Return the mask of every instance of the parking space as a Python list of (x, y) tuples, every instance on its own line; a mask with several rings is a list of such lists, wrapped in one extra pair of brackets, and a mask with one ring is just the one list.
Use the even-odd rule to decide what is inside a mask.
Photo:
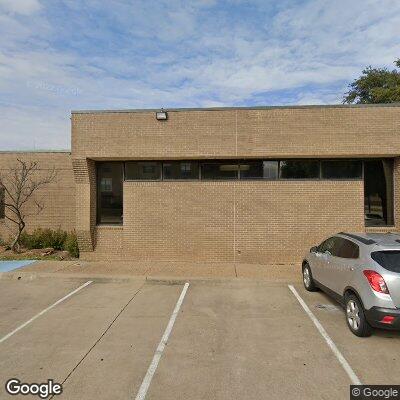
[[(299, 284), (295, 286), (303, 298), (312, 310), (315, 315), (328, 332), (333, 340), (348, 360), (352, 367), (363, 383), (370, 384), (400, 384), (400, 333), (395, 331), (375, 330), (371, 337), (363, 339), (358, 338), (352, 334), (346, 325), (344, 314), (341, 308), (322, 292), (312, 293), (307, 292)], [(321, 305), (329, 305), (334, 308), (319, 307)]]
[(22, 323), (38, 313), (82, 284), (85, 281), (74, 281), (47, 279), (42, 279), (32, 282), (23, 280), (19, 281), (11, 280), (0, 280), (0, 338), (16, 328)]
[(295, 395), (297, 399), (319, 398), (322, 389), (325, 399), (337, 399), (346, 396), (349, 382), (348, 378), (329, 350), (319, 338), (318, 334), (301, 311), (285, 285), (245, 284), (207, 285), (193, 285), (186, 301), (183, 314), (179, 320), (149, 392), (149, 399), (192, 399), (244, 399), (275, 399), (290, 398)]
[[(191, 282), (181, 306), (164, 351), (159, 353), (160, 361), (155, 367), (146, 392), (146, 399), (214, 399), (265, 398), (330, 399), (347, 398), (350, 381), (349, 376), (286, 284), (238, 280), (222, 282), (204, 281)], [(120, 283), (94, 281), (61, 302), (0, 344), (0, 398), (12, 398), (4, 391), (4, 383), (13, 376), (24, 382), (44, 382), (51, 378), (63, 384), (64, 393), (56, 398), (84, 399), (136, 398), (183, 288), (183, 284), (159, 284), (139, 280)], [(398, 383), (400, 334), (379, 332), (370, 338), (360, 339), (352, 335), (346, 327), (342, 311), (323, 293), (306, 293), (299, 284), (294, 287), (320, 322), (362, 382), (371, 384)], [(0, 339), (41, 311), (81, 286), (85, 281), (53, 279), (38, 279), (31, 281), (0, 281)]]

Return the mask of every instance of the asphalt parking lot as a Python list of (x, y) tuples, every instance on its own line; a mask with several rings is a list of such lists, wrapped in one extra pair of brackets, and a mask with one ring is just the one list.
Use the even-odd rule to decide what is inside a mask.
[[(5, 391), (6, 380), (16, 377), (23, 382), (45, 382), (50, 378), (63, 384), (63, 393), (54, 399), (267, 399), (349, 399), (350, 376), (286, 283), (254, 281), (192, 281), (188, 285), (138, 280), (126, 282), (105, 282), (71, 279), (41, 279), (31, 280), (0, 280), (0, 399), (12, 399)], [(325, 294), (305, 292), (299, 283), (294, 288), (326, 332), (357, 378), (364, 384), (400, 384), (400, 334), (376, 330), (372, 337), (364, 339), (354, 337), (346, 327), (342, 311)]]

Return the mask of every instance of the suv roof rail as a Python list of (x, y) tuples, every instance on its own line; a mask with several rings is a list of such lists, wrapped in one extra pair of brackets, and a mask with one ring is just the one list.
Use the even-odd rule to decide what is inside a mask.
[(376, 244), (376, 241), (372, 240), (373, 239), (368, 239), (357, 235), (344, 232), (339, 232), (339, 234), (349, 237), (362, 243), (366, 245), (369, 245)]

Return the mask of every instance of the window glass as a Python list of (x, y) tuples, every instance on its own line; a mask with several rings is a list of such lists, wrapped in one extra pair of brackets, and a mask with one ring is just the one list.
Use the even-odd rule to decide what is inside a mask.
[(336, 160), (334, 161), (328, 160), (330, 161), (321, 161), (321, 175), (323, 179), (357, 179), (362, 177), (362, 165), (361, 161)]
[(163, 162), (163, 178), (167, 180), (170, 179), (199, 179), (199, 169), (198, 162), (188, 161), (172, 161), (170, 162)]
[(100, 188), (101, 192), (108, 192), (112, 191), (112, 178), (108, 177), (102, 177), (101, 180), (100, 184)]
[(240, 179), (266, 179), (273, 180), (277, 179), (278, 175), (278, 161), (265, 161), (259, 160), (261, 161), (253, 161), (245, 162), (241, 161), (240, 168)]
[(371, 255), (372, 259), (389, 271), (400, 273), (400, 251), (378, 251), (376, 252), (372, 252)]
[(320, 165), (319, 161), (297, 160), (288, 160), (280, 162), (280, 178), (285, 179), (318, 179), (320, 174), (319, 169), (320, 169)]
[(111, 224), (122, 224), (123, 204), (123, 162), (103, 162), (97, 164), (97, 217), (98, 223)]
[(364, 162), (364, 196), (365, 222), (366, 226), (375, 226), (394, 225), (394, 209), (393, 164), (393, 160), (373, 160)]
[(125, 162), (125, 179), (130, 180), (161, 180), (161, 162), (155, 161), (136, 161), (134, 162)]
[(333, 238), (328, 238), (330, 239), (327, 239), (318, 246), (318, 252), (323, 253), (327, 250), (331, 249), (334, 243), (333, 240)]
[(359, 257), (359, 246), (351, 241), (346, 239), (341, 238), (340, 241), (340, 248), (337, 255), (338, 257), (350, 259), (355, 259)]
[(340, 248), (341, 242), (340, 243), (340, 238), (336, 237), (332, 237), (324, 241), (319, 247), (317, 252), (324, 253), (328, 251), (329, 251), (331, 255), (336, 256), (338, 256)]
[(201, 163), (201, 175), (202, 179), (238, 179), (238, 172), (239, 166), (237, 162), (221, 161), (217, 161), (213, 162), (205, 162)]

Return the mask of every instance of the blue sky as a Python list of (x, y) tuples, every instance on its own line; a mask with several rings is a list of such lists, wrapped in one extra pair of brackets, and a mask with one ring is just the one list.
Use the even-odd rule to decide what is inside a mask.
[(167, 0), (150, 1), (104, 0), (0, 0), (0, 150), (21, 149), (70, 149), (70, 111), (76, 109), (150, 108), (311, 104), (339, 104), (347, 86), (366, 65), (393, 67), (393, 60), (400, 57), (400, 0), (256, 0), (252, 1), (232, 0)]

